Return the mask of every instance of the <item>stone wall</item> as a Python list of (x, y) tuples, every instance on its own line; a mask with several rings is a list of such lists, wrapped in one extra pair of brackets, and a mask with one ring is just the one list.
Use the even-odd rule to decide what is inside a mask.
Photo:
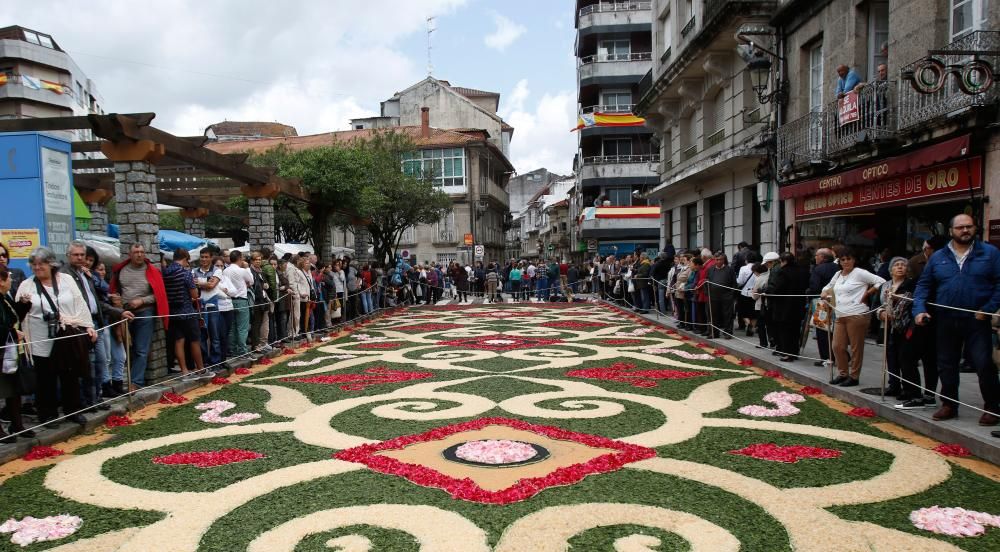
[(106, 204), (96, 203), (88, 203), (87, 206), (91, 214), (89, 230), (90, 233), (102, 235), (107, 235), (107, 231), (109, 220), (108, 208)]
[(185, 232), (192, 235), (203, 238), (205, 237), (206, 229), (205, 219), (200, 217), (183, 217), (184, 222)]

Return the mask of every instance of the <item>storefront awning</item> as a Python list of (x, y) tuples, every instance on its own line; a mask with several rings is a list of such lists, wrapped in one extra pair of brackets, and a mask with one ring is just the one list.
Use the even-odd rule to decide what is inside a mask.
[(648, 218), (656, 219), (660, 217), (660, 208), (657, 206), (623, 206), (619, 207), (607, 206), (601, 207), (586, 207), (580, 216), (580, 220), (607, 219)]
[(906, 154), (881, 160), (850, 170), (824, 177), (782, 187), (779, 192), (780, 199), (784, 200), (837, 190), (886, 179), (936, 164), (965, 157), (969, 152), (970, 136), (966, 135)]

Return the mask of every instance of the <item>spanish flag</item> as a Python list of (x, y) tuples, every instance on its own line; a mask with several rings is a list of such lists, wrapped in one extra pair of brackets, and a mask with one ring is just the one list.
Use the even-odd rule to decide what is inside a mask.
[(643, 126), (645, 120), (630, 113), (592, 113), (588, 114), (581, 114), (578, 118), (578, 126), (570, 131), (575, 131), (590, 127), (626, 127)]
[(0, 73), (0, 86), (7, 84), (8, 80), (8, 76), (4, 73)]
[(41, 87), (44, 89), (49, 90), (58, 94), (64, 94), (64, 86), (58, 82), (48, 81), (40, 78)]

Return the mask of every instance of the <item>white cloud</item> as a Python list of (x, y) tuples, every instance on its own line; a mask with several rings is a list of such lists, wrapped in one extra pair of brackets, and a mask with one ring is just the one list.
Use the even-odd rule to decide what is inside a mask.
[(575, 92), (567, 90), (555, 93), (546, 93), (537, 102), (532, 110), (528, 105), (530, 94), (527, 81), (523, 79), (518, 82), (501, 112), (506, 121), (515, 128), (513, 139), (511, 143), (511, 160), (518, 172), (523, 173), (543, 167), (560, 174), (568, 174), (572, 172), (573, 153), (576, 149), (577, 135), (570, 130), (575, 127), (576, 107)]
[(484, 43), (489, 47), (502, 52), (527, 31), (527, 28), (498, 13), (492, 12), (492, 17), (496, 26), (494, 32), (484, 37)]

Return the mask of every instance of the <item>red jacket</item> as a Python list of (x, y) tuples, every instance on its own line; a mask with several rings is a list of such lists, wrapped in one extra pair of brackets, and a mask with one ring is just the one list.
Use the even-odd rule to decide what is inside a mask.
[(708, 290), (707, 276), (709, 269), (715, 266), (716, 262), (714, 258), (712, 258), (705, 262), (698, 273), (698, 282), (703, 284), (701, 286), (697, 291), (695, 297), (696, 302), (708, 302), (709, 299)]
[[(155, 306), (157, 314), (162, 317), (163, 325), (166, 330), (169, 324), (169, 308), (164, 284), (160, 270), (155, 267), (147, 258), (145, 261), (147, 266), (146, 275), (147, 281), (150, 285), (156, 301)], [(121, 269), (131, 261), (126, 260), (114, 266), (112, 270), (113, 275), (110, 285), (110, 293), (119, 293), (119, 277)]]

